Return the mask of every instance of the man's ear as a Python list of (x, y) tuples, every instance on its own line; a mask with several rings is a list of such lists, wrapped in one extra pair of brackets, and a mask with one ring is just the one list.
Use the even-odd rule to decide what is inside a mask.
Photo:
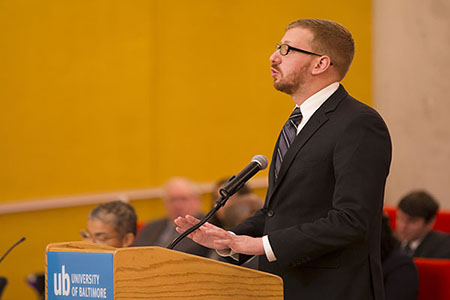
[(128, 247), (132, 246), (135, 242), (136, 237), (135, 236), (133, 233), (127, 233), (122, 239), (122, 247)]
[(314, 75), (318, 75), (321, 74), (327, 70), (331, 65), (331, 60), (328, 56), (324, 55), (325, 56), (321, 56), (318, 61), (317, 60), (312, 71), (313, 76)]

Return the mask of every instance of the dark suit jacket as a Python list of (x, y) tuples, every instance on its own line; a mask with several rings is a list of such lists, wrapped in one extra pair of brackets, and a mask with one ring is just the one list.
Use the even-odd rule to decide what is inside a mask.
[[(148, 224), (141, 229), (137, 237), (136, 246), (156, 246), (161, 234), (165, 231), (168, 226), (172, 226), (171, 221), (166, 218), (162, 218), (164, 219), (159, 219)], [(194, 242), (190, 238), (185, 238), (176, 245), (174, 249), (182, 252), (196, 255), (204, 257), (207, 257), (210, 251), (210, 249), (204, 247)], [(161, 245), (163, 248), (169, 245)]]
[(274, 152), (269, 173), (269, 185), (264, 207), (253, 216), (231, 230), (237, 234), (245, 234), (256, 237), (267, 235), (277, 260), (269, 263), (265, 255), (260, 257), (259, 266), (261, 270), (281, 275), (284, 282), (285, 299), (329, 300), (334, 299), (359, 300), (384, 299), (383, 280), (380, 258), (380, 235), (382, 208), (386, 178), (389, 171), (391, 156), (391, 143), (387, 128), (381, 117), (371, 108), (352, 98), (342, 86), (318, 109), (297, 136), (284, 157), (277, 182), (274, 181)]
[(438, 258), (446, 259), (450, 259), (450, 234), (443, 233), (436, 231), (430, 231), (425, 237), (419, 245), (415, 250), (412, 257)]
[(418, 275), (417, 270), (412, 258), (399, 249), (393, 249), (382, 264), (384, 281), (386, 300), (417, 300), (418, 292)]

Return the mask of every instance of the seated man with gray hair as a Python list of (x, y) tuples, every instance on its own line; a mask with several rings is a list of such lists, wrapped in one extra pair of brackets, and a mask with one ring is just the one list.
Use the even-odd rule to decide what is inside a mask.
[[(193, 215), (202, 218), (201, 207), (201, 197), (197, 186), (194, 181), (183, 177), (173, 177), (166, 183), (163, 197), (164, 205), (166, 212), (166, 216), (151, 222), (141, 229), (137, 238), (136, 246), (154, 246), (167, 247), (179, 234), (175, 229), (174, 219), (180, 216)], [(210, 250), (192, 241), (191, 239), (186, 238), (178, 243), (174, 250), (205, 257), (209, 254)]]
[(113, 201), (105, 203), (99, 205), (89, 213), (86, 230), (81, 232), (81, 236), (85, 240), (118, 248), (131, 246), (135, 243), (137, 228), (137, 218), (135, 210), (130, 204), (120, 201)]
[[(118, 248), (133, 246), (135, 241), (137, 228), (137, 217), (134, 209), (130, 204), (120, 201), (113, 201), (101, 204), (96, 207), (89, 213), (87, 223), (87, 228), (81, 231), (80, 233), (83, 240)], [(32, 273), (27, 276), (27, 282), (37, 293), (40, 299), (45, 299), (45, 275), (42, 271), (36, 273)]]

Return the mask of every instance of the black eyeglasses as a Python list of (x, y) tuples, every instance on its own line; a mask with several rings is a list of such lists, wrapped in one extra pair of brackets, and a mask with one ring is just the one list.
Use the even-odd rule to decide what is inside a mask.
[(85, 229), (80, 231), (80, 235), (82, 239), (87, 241), (91, 241), (95, 243), (104, 244), (106, 241), (117, 238), (120, 238), (120, 236), (118, 235), (110, 237), (108, 236), (104, 233), (100, 233), (92, 235)]
[[(286, 56), (291, 50), (306, 54), (317, 56), (323, 56), (323, 55), (315, 53), (301, 49), (293, 47), (287, 44), (278, 44), (277, 43), (276, 48), (282, 56)], [(332, 62), (330, 62), (330, 65), (332, 65)]]

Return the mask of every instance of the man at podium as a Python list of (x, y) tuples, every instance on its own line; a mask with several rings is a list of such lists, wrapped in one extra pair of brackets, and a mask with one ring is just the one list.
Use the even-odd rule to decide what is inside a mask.
[[(188, 236), (200, 244), (215, 249), (223, 255), (229, 255), (242, 262), (252, 255), (259, 255), (259, 269), (279, 275), (283, 278), (285, 299), (329, 300), (334, 299), (358, 300), (365, 299), (384, 299), (383, 279), (380, 258), (380, 232), (385, 183), (389, 170), (391, 158), (391, 144), (388, 129), (379, 114), (371, 108), (350, 96), (339, 82), (345, 77), (354, 56), (354, 43), (350, 31), (333, 21), (315, 19), (302, 19), (289, 24), (283, 38), (270, 58), (274, 87), (292, 97), (296, 106), (283, 128), (275, 147), (269, 173), (269, 184), (264, 207), (253, 216), (231, 229), (231, 233), (207, 223)], [(178, 232), (182, 232), (198, 222), (192, 215), (175, 219)]]

